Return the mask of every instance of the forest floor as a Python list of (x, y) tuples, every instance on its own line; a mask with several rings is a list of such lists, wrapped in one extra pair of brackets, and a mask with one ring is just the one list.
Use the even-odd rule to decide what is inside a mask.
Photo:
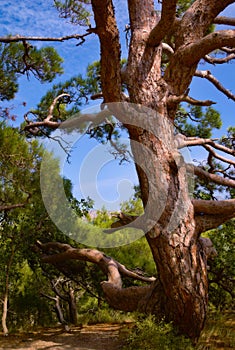
[[(136, 324), (128, 320), (128, 322), (115, 324), (109, 323), (104, 323), (78, 327), (72, 327), (68, 333), (62, 327), (44, 328), (26, 333), (22, 332), (8, 335), (7, 337), (0, 333), (0, 350), (11, 349), (26, 350), (119, 350), (123, 349), (127, 337), (131, 334), (131, 330)], [(228, 312), (220, 316), (215, 317), (211, 316), (207, 321), (196, 349), (201, 350), (230, 350), (235, 349), (235, 312)], [(179, 350), (185, 350), (185, 347)]]
[(42, 329), (41, 331), (25, 333), (20, 333), (16, 335), (0, 336), (0, 350), (10, 349), (29, 350), (96, 350), (121, 350), (124, 342), (124, 336), (125, 332), (124, 328), (130, 327), (127, 325), (123, 327), (121, 324), (98, 324), (96, 325), (92, 325), (80, 327), (72, 327), (69, 332), (65, 332), (61, 327), (55, 328)]

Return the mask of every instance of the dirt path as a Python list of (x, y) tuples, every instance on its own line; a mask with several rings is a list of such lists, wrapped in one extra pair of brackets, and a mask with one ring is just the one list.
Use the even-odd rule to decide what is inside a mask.
[(123, 336), (123, 331), (120, 337), (120, 330), (124, 328), (119, 324), (100, 324), (98, 325), (82, 327), (83, 328), (75, 327), (68, 333), (64, 332), (61, 328), (54, 328), (44, 329), (40, 332), (34, 332), (16, 335), (10, 335), (7, 337), (0, 336), (0, 350), (10, 349), (29, 350), (102, 350), (118, 350), (122, 349), (124, 337)]

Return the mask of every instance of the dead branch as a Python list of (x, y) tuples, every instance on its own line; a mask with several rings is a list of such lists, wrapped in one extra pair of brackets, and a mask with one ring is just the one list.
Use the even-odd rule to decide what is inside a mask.
[(228, 55), (227, 56), (222, 58), (218, 58), (212, 57), (208, 55), (207, 54), (204, 58), (207, 63), (214, 64), (222, 64), (227, 63), (233, 59), (235, 58), (235, 53), (232, 53)]
[(81, 41), (78, 45), (82, 44), (85, 40), (84, 38), (92, 33), (90, 30), (89, 32), (81, 35), (77, 34), (75, 34), (59, 37), (58, 38), (54, 37), (46, 37), (28, 36), (24, 36), (18, 35), (18, 34), (13, 36), (11, 35), (3, 37), (0, 37), (0, 42), (3, 43), (8, 43), (24, 41), (42, 41), (51, 42), (49, 41), (58, 42), (63, 42), (67, 40), (74, 39), (81, 40)]
[[(222, 86), (222, 84), (212, 75), (210, 71), (206, 70), (207, 71), (201, 71), (197, 70), (194, 75), (198, 77), (204, 78), (211, 82), (218, 90), (225, 94), (228, 98), (233, 100), (234, 102), (235, 100), (235, 95), (230, 92), (229, 90)], [(234, 34), (235, 36), (235, 33)]]
[(189, 146), (193, 146), (204, 145), (208, 144), (214, 148), (231, 155), (234, 156), (235, 156), (235, 150), (222, 145), (215, 142), (214, 141), (218, 139), (207, 139), (195, 137), (186, 137), (186, 136), (181, 134), (177, 134), (175, 138), (176, 138), (178, 148), (181, 148)]
[(156, 25), (150, 33), (148, 40), (147, 45), (152, 46), (158, 46), (163, 39), (168, 33), (170, 31), (173, 24), (175, 20), (176, 6), (177, 2), (176, 0), (170, 1), (172, 0), (163, 0), (162, 3), (162, 7), (161, 18), (157, 25)]

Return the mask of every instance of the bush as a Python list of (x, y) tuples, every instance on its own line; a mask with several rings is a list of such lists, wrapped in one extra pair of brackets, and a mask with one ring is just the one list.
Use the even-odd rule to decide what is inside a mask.
[(182, 336), (178, 336), (171, 323), (166, 323), (163, 321), (157, 322), (154, 316), (150, 315), (145, 318), (141, 318), (140, 320), (136, 322), (136, 326), (134, 330), (128, 338), (126, 346), (122, 349), (129, 350), (133, 349), (138, 350), (154, 350), (158, 349), (165, 350), (178, 350), (180, 349), (189, 350), (193, 349), (193, 347), (190, 340)]

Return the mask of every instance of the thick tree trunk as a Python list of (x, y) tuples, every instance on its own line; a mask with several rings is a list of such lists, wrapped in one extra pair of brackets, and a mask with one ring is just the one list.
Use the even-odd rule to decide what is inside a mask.
[[(134, 128), (129, 129), (130, 136), (132, 141), (132, 148), (137, 164), (142, 164), (137, 169), (141, 186), (143, 203), (147, 209), (146, 218), (151, 218), (152, 227), (143, 227), (157, 267), (160, 283), (151, 295), (153, 301), (156, 297), (160, 303), (154, 311), (155, 304), (149, 301), (148, 305), (152, 305), (152, 312), (163, 314), (178, 327), (181, 332), (196, 340), (199, 336), (205, 322), (207, 303), (207, 293), (208, 285), (207, 281), (206, 258), (204, 251), (199, 239), (199, 235), (196, 229), (193, 206), (188, 194), (187, 175), (183, 160), (174, 145), (173, 127), (170, 121), (168, 123), (165, 117), (156, 114), (155, 124), (157, 128), (156, 133), (144, 132)], [(141, 143), (141, 152), (138, 150)]]

